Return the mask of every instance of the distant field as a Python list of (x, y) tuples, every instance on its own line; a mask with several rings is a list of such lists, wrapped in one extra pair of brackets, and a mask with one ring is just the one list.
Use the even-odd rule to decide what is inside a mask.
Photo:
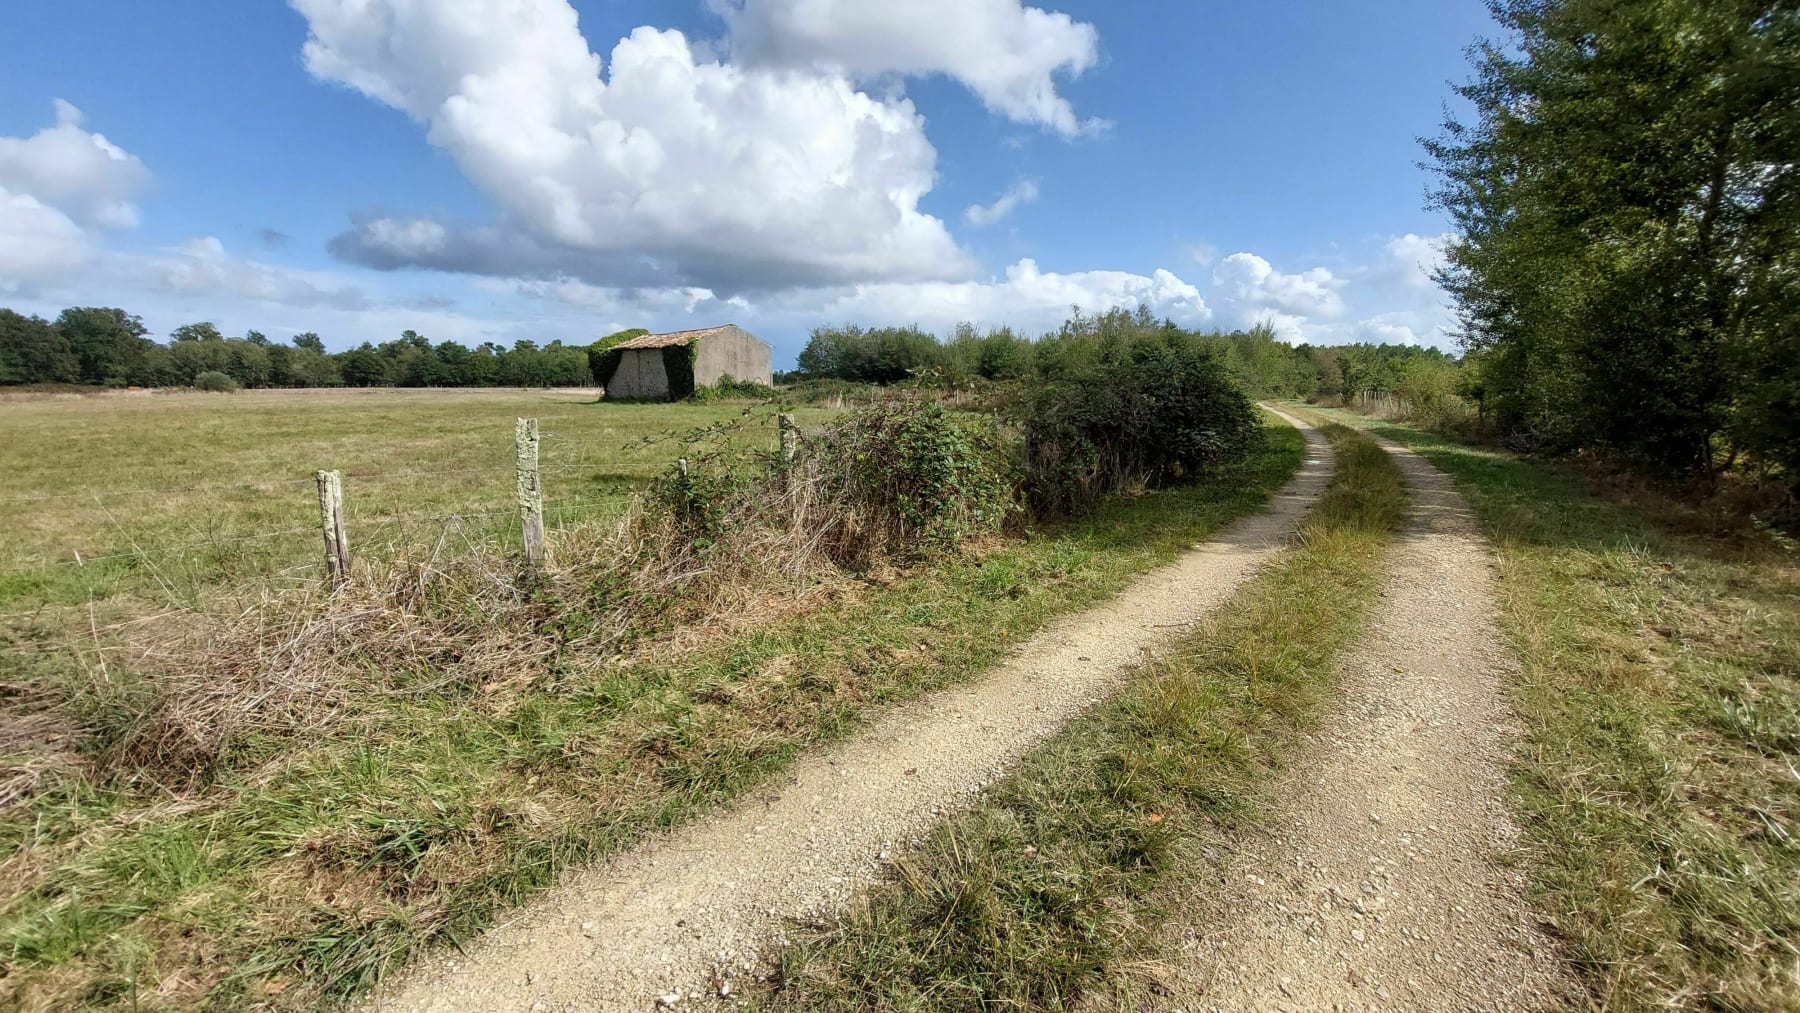
[(15, 616), (43, 605), (77, 604), (122, 596), (179, 602), (207, 583), (269, 572), (312, 579), (320, 568), (315, 470), (342, 470), (351, 546), (359, 555), (430, 549), (444, 537), (451, 550), (462, 538), (518, 538), (513, 510), (512, 421), (520, 416), (539, 418), (547, 526), (614, 515), (634, 490), (681, 454), (674, 443), (643, 447), (646, 436), (683, 431), (738, 416), (745, 405), (601, 405), (592, 390), (368, 390), (21, 396), (0, 398), (0, 470), (6, 477), (0, 504), (0, 612)]

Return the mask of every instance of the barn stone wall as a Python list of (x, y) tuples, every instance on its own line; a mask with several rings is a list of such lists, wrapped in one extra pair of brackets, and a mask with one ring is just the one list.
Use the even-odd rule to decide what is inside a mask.
[(618, 367), (606, 388), (606, 397), (611, 398), (638, 400), (666, 399), (670, 393), (669, 381), (663, 358), (663, 349), (624, 350)]
[(729, 325), (698, 339), (698, 351), (695, 363), (695, 385), (711, 385), (727, 374), (738, 380), (745, 380), (773, 386), (771, 348), (738, 326)]

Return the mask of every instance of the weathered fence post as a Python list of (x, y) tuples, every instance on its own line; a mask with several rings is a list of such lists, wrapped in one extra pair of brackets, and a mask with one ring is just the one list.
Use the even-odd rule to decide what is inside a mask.
[(316, 477), (321, 515), (321, 525), (325, 547), (326, 566), (330, 585), (334, 591), (343, 587), (348, 580), (349, 554), (343, 509), (342, 480), (339, 471), (316, 471)]
[(516, 418), (515, 429), (516, 498), (520, 513), (525, 558), (528, 566), (534, 569), (542, 565), (544, 557), (544, 540), (542, 495), (538, 456), (540, 438), (536, 419)]
[(794, 413), (780, 413), (778, 418), (780, 453), (784, 468), (791, 468), (796, 458), (798, 446), (798, 435)]

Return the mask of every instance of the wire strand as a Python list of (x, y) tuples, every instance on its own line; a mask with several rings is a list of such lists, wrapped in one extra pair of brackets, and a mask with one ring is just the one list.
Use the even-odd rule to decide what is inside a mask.
[[(146, 495), (240, 489), (262, 489), (294, 485), (310, 485), (316, 483), (316, 477), (301, 479), (276, 479), (229, 483), (206, 483), (182, 486), (93, 489), (78, 489), (56, 494), (29, 494), (0, 497), (0, 503), (41, 502), (82, 499), (115, 499)], [(493, 475), (497, 480), (510, 480), (513, 471), (505, 468), (452, 468), (370, 472), (344, 472), (343, 479), (367, 482), (379, 482), (400, 478), (423, 478), (477, 474)], [(599, 469), (609, 462), (559, 462), (540, 464), (539, 473), (558, 474)]]
[[(321, 531), (316, 524), (302, 527), (238, 536), (230, 536), (173, 545), (154, 546), (143, 550), (84, 556), (69, 560), (51, 560), (20, 568), (28, 572), (43, 572), (61, 568), (84, 568), (90, 565), (117, 559), (163, 559), (191, 550), (291, 536), (317, 534)], [(398, 513), (368, 517), (347, 516), (347, 521), (361, 525), (396, 525), (407, 522), (432, 523), (518, 515), (516, 509), (456, 511), (438, 514)], [(583, 501), (545, 506), (543, 513), (559, 516), (581, 510), (620, 506), (619, 499)]]

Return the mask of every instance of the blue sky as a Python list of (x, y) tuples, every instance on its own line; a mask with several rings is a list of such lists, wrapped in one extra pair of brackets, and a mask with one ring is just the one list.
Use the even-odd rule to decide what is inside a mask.
[(1294, 341), (1398, 340), (1451, 346), (1453, 319), (1427, 276), (1445, 221), (1425, 208), (1417, 136), (1436, 132), (1452, 81), (1467, 76), (1462, 49), (1489, 28), (1480, 0), (1398, 0), (1377, 4), (936, 0), (589, 0), (346, 0), (133, 2), (14, 0), (0, 49), (0, 304), (51, 316), (64, 305), (119, 305), (141, 315), (157, 336), (195, 319), (282, 338), (314, 329), (335, 349), (415, 328), (433, 339), (585, 342), (619, 327), (679, 328), (733, 320), (763, 335), (789, 361), (811, 327), (831, 322), (1008, 325), (1033, 333), (1052, 327), (1074, 302), (1089, 310), (1141, 303), (1188, 325), (1230, 328), (1269, 319)]

